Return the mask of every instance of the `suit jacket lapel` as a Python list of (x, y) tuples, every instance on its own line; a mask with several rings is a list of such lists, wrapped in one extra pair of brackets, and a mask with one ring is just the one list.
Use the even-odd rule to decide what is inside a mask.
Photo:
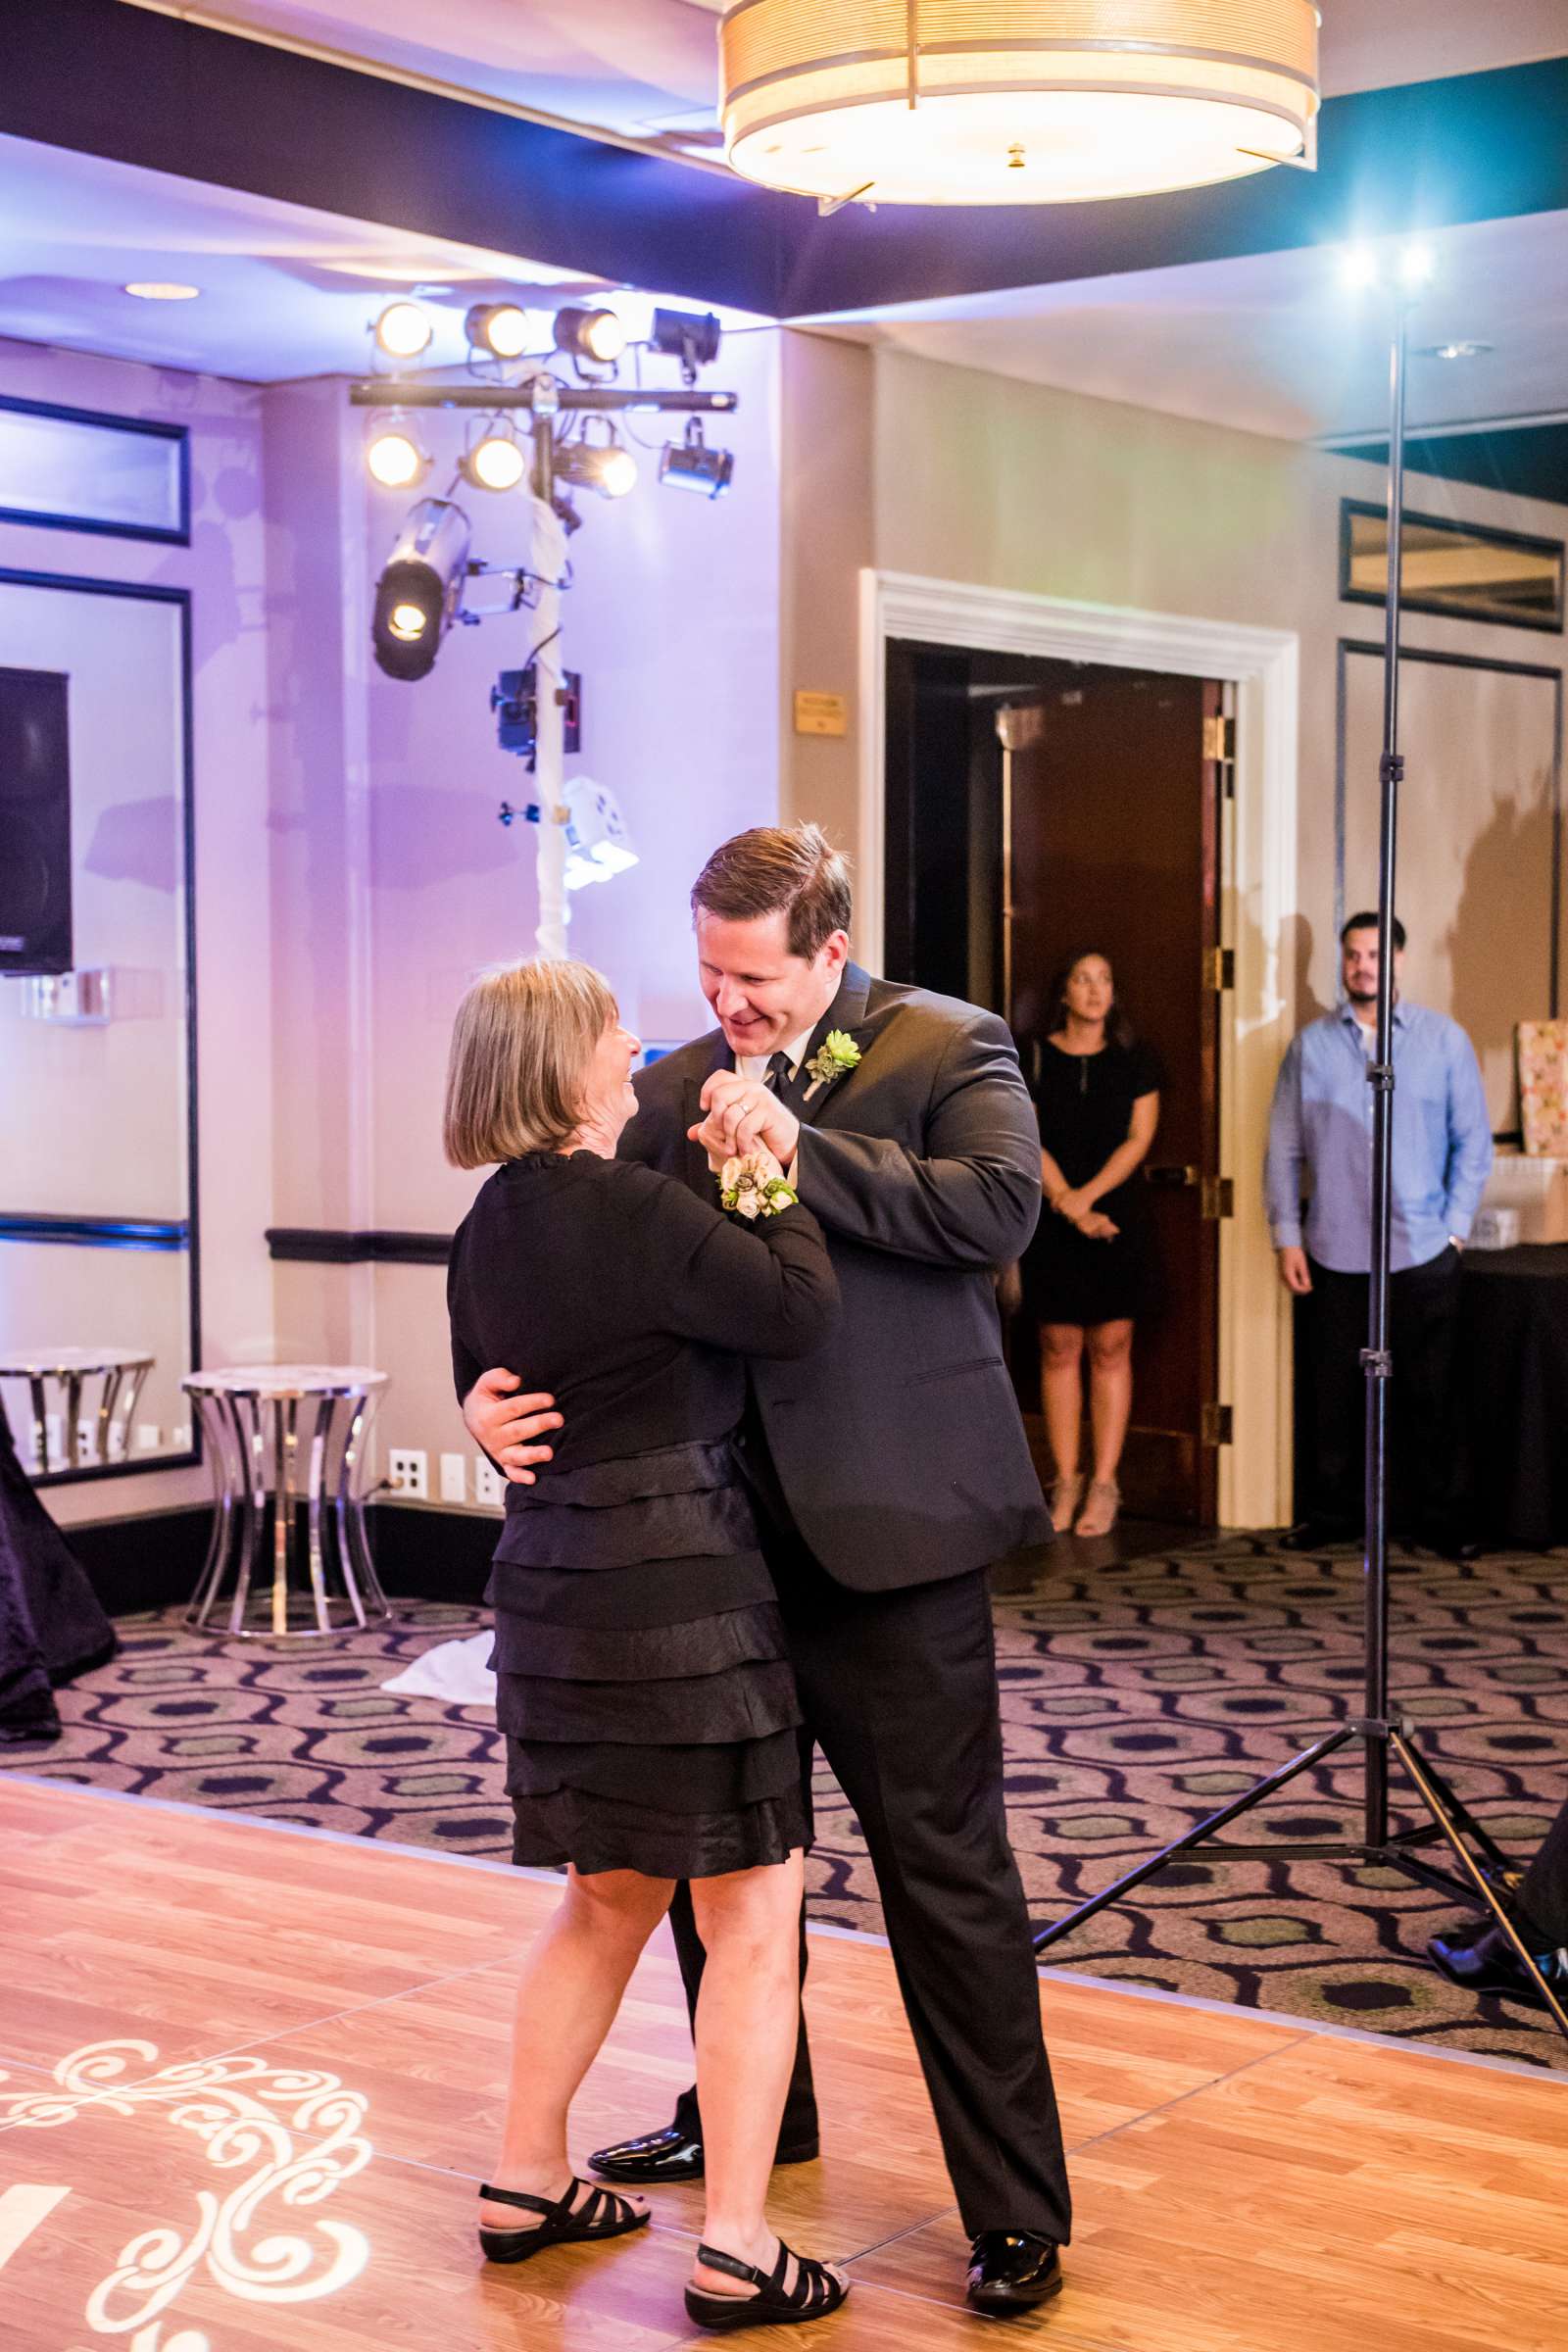
[(871, 976), (853, 962), (846, 965), (836, 997), (810, 1037), (805, 1055), (783, 1096), (788, 1105), (803, 1124), (814, 1124), (824, 1107), (854, 1077), (851, 1071), (822, 1084), (813, 1083), (807, 1066), (832, 1030), (842, 1030), (863, 1048), (866, 1042), (864, 1027)]

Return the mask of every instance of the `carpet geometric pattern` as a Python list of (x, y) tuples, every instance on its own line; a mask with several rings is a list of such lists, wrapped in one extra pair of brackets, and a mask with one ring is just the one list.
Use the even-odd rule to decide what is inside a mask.
[[(1010, 1826), (1034, 1918), (1043, 1925), (1359, 1708), (1361, 1564), (1351, 1551), (1286, 1559), (1257, 1538), (1218, 1537), (1116, 1564), (1063, 1543), (1035, 1591), (996, 1602)], [(494, 1720), (487, 1712), (391, 1696), (378, 1687), (424, 1647), (483, 1625), (476, 1609), (408, 1601), (392, 1626), (308, 1648), (189, 1634), (175, 1611), (122, 1620), (120, 1656), (58, 1693), (66, 1735), (57, 1743), (0, 1751), (0, 1768), (463, 1853), (504, 1858), (511, 1839)], [(1322, 1861), (1220, 1863), (1210, 1850), (1140, 1889), (1127, 1908), (1102, 1913), (1049, 1960), (1095, 1974), (1564, 2069), (1568, 2047), (1544, 2019), (1513, 2003), (1471, 2001), (1424, 1964), (1423, 1942), (1457, 1906), (1389, 1872)], [(1424, 1747), (1506, 1850), (1528, 1855), (1568, 1790), (1568, 1555), (1505, 1554), (1463, 1566), (1413, 1554), (1393, 1578), (1393, 1691)], [(808, 1865), (813, 1918), (880, 1932), (875, 1883), (849, 1804), (819, 1763), (816, 1847)], [(1355, 1833), (1360, 1759), (1353, 1748), (1231, 1833), (1244, 1841)], [(1396, 1807), (1416, 1821), (1396, 1779)]]

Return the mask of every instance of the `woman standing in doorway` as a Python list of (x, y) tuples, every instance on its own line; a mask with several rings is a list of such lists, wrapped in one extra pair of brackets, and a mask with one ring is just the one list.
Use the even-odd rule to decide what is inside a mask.
[[(1055, 975), (1048, 999), (1047, 1034), (1034, 1092), (1041, 1136), (1045, 1214), (1022, 1266), (1024, 1301), (1041, 1328), (1043, 1407), (1055, 1474), (1052, 1502), (1054, 1526), (1084, 1536), (1105, 1536), (1113, 1529), (1119, 1506), (1118, 1469), (1132, 1404), (1132, 1345), (1136, 1321), (1153, 1306), (1155, 1274), (1138, 1172), (1152, 1146), (1158, 1121), (1160, 1071), (1152, 1052), (1138, 1042), (1117, 1004), (1112, 966), (1104, 954), (1080, 953)], [(1081, 1469), (1082, 1361), (1087, 1346), (1094, 1465), (1087, 1497)]]

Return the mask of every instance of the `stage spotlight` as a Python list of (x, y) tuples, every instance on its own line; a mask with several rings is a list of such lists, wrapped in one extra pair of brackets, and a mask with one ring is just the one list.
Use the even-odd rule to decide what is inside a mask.
[(1406, 246), (1400, 255), (1398, 272), (1401, 284), (1408, 290), (1417, 290), (1430, 283), (1436, 271), (1436, 256), (1431, 246), (1421, 241), (1415, 241)]
[(416, 359), (426, 350), (433, 337), (433, 326), (424, 311), (412, 301), (400, 298), (386, 306), (376, 319), (373, 331), (377, 347), (388, 356), (401, 359)]
[(655, 308), (649, 347), (662, 355), (677, 358), (681, 364), (683, 378), (689, 384), (694, 383), (699, 369), (716, 360), (721, 342), (719, 319), (712, 313), (693, 314)]
[(1379, 257), (1373, 249), (1363, 244), (1348, 248), (1342, 258), (1341, 270), (1346, 285), (1356, 290), (1369, 289), (1378, 282), (1380, 271)]
[(412, 682), (424, 677), (433, 666), (442, 640), (458, 611), (467, 571), (469, 520), (461, 509), (447, 500), (424, 499), (412, 508), (377, 584), (372, 620), (372, 643), (377, 665), (390, 677)]
[(470, 349), (480, 349), (497, 358), (508, 361), (521, 357), (526, 347), (530, 332), (526, 313), (515, 304), (502, 303), (489, 305), (475, 305), (466, 313), (466, 331)]
[(694, 415), (688, 421), (683, 442), (666, 444), (660, 458), (660, 479), (664, 484), (715, 499), (728, 489), (733, 478), (734, 457), (728, 450), (711, 450), (706, 444), (700, 418)]
[(480, 437), (467, 448), (459, 462), (460, 471), (471, 486), (493, 492), (505, 492), (516, 488), (526, 473), (528, 462), (526, 454), (510, 424), (492, 423), (484, 429)]
[(592, 308), (568, 307), (556, 314), (554, 321), (555, 347), (573, 359), (608, 366), (617, 361), (624, 351), (627, 338), (624, 324), (616, 313), (605, 307)]
[(410, 489), (420, 481), (429, 468), (430, 459), (408, 425), (399, 417), (386, 417), (372, 423), (367, 443), (367, 464), (372, 478), (384, 488)]
[(576, 487), (591, 489), (610, 499), (621, 498), (635, 487), (639, 471), (631, 452), (621, 444), (612, 440), (605, 442), (573, 442), (559, 446), (554, 456), (558, 477)]

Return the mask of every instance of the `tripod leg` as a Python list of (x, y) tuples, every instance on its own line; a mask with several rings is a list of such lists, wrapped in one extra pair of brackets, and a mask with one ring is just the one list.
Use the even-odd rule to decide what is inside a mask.
[(1409, 1776), (1485, 1906), (1502, 1930), (1561, 2033), (1568, 2038), (1568, 2012), (1537, 1966), (1536, 1961), (1519, 1935), (1502, 1902), (1465, 1845), (1458, 1824), (1445, 1805), (1434, 1776), (1402, 1734), (1391, 1730), (1388, 1742)]
[(1103, 1909), (1114, 1905), (1133, 1889), (1235, 1820), (1360, 1735), (1351, 1728), (1342, 1728), (1300, 1753), (1131, 1872), (1073, 1910), (1066, 1917), (1036, 1935), (1033, 1940), (1036, 1952), (1046, 1949)]
[[(1428, 1758), (1422, 1758), (1422, 1769), (1446, 1811), (1481, 1851), (1495, 1873), (1505, 1877), (1518, 1877), (1518, 1868), (1494, 1841), (1488, 1831), (1472, 1814), (1437, 1767)], [(1401, 1736), (1391, 1734), (1391, 1738), (1396, 1745)]]

